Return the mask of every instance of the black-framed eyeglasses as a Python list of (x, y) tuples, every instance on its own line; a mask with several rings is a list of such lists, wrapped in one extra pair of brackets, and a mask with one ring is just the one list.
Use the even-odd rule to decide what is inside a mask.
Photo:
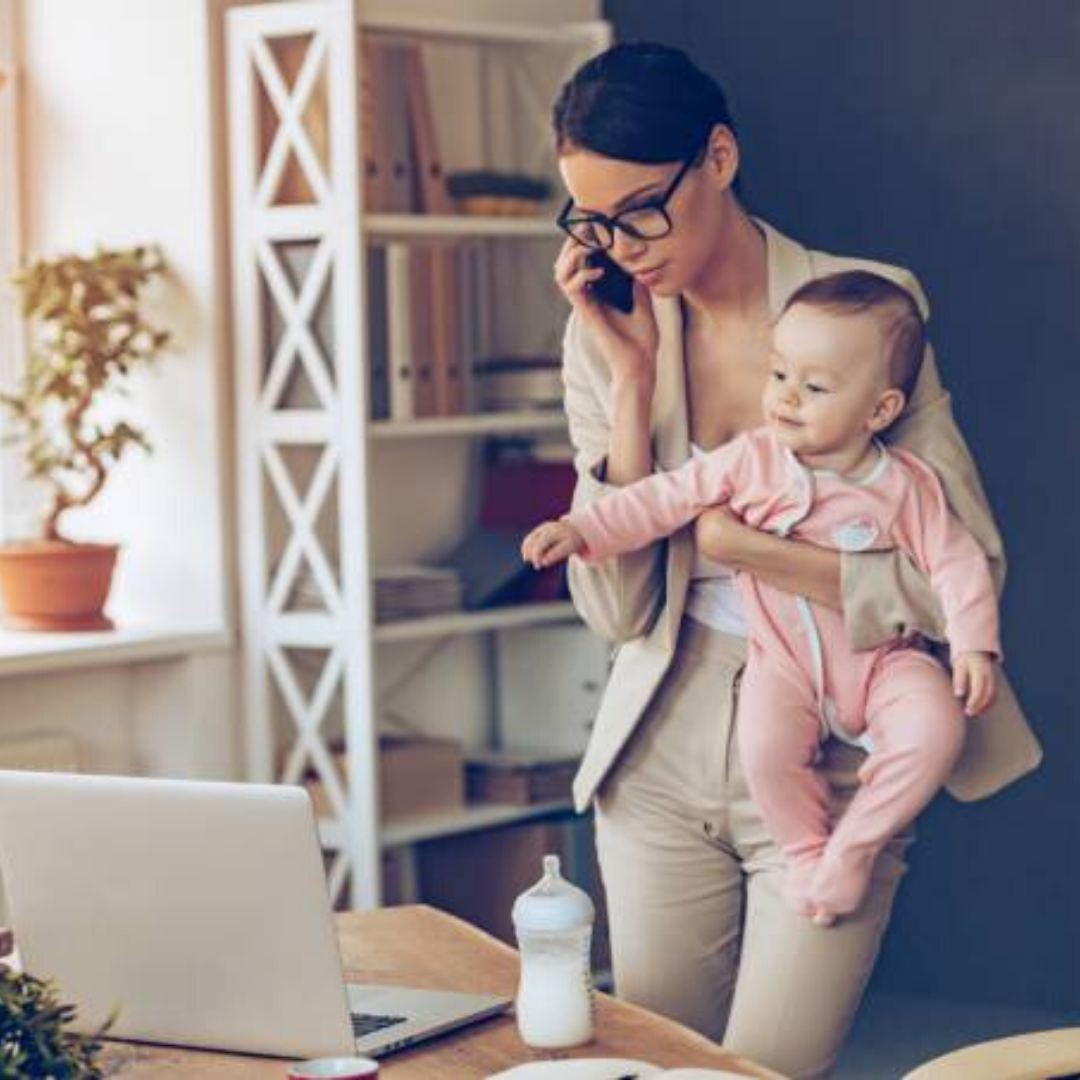
[(684, 161), (668, 187), (662, 194), (609, 217), (600, 213), (574, 214), (573, 200), (569, 199), (557, 218), (557, 225), (578, 243), (593, 250), (606, 250), (613, 247), (616, 229), (634, 239), (647, 241), (661, 238), (672, 231), (673, 224), (667, 210), (667, 206), (684, 177), (701, 156), (700, 149)]

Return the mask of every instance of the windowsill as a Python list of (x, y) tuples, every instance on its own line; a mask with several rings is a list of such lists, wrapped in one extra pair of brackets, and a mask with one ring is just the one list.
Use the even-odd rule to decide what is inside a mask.
[(106, 631), (75, 633), (31, 633), (0, 628), (0, 677), (151, 661), (200, 653), (225, 651), (233, 646), (233, 637), (226, 629), (136, 626)]

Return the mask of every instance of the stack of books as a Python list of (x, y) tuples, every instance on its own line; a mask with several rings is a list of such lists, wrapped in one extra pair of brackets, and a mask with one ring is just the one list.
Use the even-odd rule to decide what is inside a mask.
[(377, 621), (382, 622), (421, 617), (460, 610), (463, 605), (463, 585), (460, 576), (453, 568), (422, 565), (402, 565), (382, 568), (375, 573), (375, 604)]
[(489, 411), (509, 411), (539, 409), (561, 409), (563, 397), (562, 363), (560, 358), (547, 356), (507, 356), (478, 360), (472, 367), (479, 404)]

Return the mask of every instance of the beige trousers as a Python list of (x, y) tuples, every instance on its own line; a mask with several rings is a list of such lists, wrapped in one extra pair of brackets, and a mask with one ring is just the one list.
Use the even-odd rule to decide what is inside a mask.
[[(899, 881), (906, 870), (903, 854), (913, 837), (910, 830), (890, 843), (877, 860), (869, 897), (860, 911), (825, 929), (790, 911), (782, 897), (783, 859), (749, 796), (739, 761), (735, 708), (746, 643), (684, 617), (674, 663), (596, 802), (597, 848), (609, 911), (615, 987), (618, 995), (687, 1024), (735, 1052), (798, 1080), (827, 1078), (848, 1031), (875, 962)], [(820, 766), (830, 782), (834, 819), (854, 795), (862, 752), (830, 741)]]

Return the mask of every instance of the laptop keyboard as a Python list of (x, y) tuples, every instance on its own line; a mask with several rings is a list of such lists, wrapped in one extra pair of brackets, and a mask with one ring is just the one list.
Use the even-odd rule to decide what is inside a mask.
[(360, 1013), (352, 1013), (351, 1018), (354, 1037), (360, 1038), (406, 1021), (408, 1017)]

